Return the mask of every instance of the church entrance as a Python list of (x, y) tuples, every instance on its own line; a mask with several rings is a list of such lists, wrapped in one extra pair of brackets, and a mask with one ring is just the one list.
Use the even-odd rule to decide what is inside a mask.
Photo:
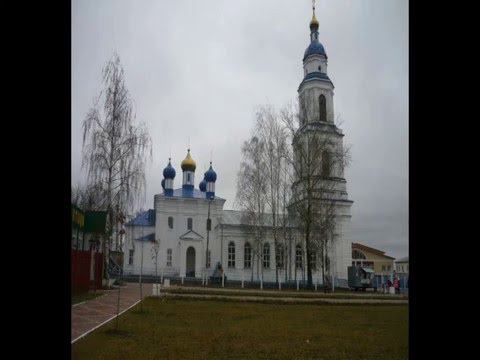
[(191, 246), (187, 249), (186, 256), (186, 276), (189, 277), (195, 277), (195, 249)]

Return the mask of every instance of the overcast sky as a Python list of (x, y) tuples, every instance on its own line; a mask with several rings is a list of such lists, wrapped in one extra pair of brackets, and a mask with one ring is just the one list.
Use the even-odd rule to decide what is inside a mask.
[[(196, 187), (206, 169), (212, 152), (213, 164), (217, 173), (216, 194), (227, 199), (225, 209), (232, 209), (236, 190), (236, 174), (239, 168), (241, 143), (248, 137), (253, 123), (255, 105), (270, 103), (278, 107), (295, 98), (303, 75), (302, 56), (309, 43), (310, 0), (154, 0), (72, 0), (72, 184), (86, 181), (81, 166), (81, 124), (100, 88), (101, 68), (116, 50), (119, 54), (126, 73), (126, 83), (134, 99), (137, 119), (147, 123), (153, 142), (153, 161), (147, 168), (147, 201), (144, 208), (153, 208), (153, 195), (161, 192), (162, 171), (171, 152), (173, 166), (178, 170), (174, 187), (181, 187), (180, 161), (184, 159), (190, 141), (191, 153), (197, 164)], [(352, 207), (353, 241), (372, 246), (398, 258), (408, 255), (408, 0), (321, 0), (317, 2), (316, 16), (320, 24), (319, 37), (327, 52), (329, 62), (328, 73), (335, 86), (334, 107), (342, 122), (346, 143), (351, 145), (352, 163), (346, 174), (348, 193), (354, 203)]]

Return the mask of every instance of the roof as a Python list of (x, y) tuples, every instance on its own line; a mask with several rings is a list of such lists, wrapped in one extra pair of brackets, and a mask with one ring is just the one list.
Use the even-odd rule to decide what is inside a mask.
[[(193, 190), (184, 190), (183, 188), (180, 188), (173, 190), (173, 195), (171, 196), (166, 196), (169, 197), (186, 198), (205, 199), (206, 201), (206, 193), (194, 188)], [(215, 199), (221, 200), (225, 199), (215, 196)], [(158, 195), (165, 196), (164, 194), (160, 194)]]
[(184, 234), (180, 236), (180, 239), (185, 240), (202, 240), (204, 239), (203, 236), (202, 236), (196, 232), (192, 230), (189, 230)]
[(359, 243), (353, 243), (352, 241), (352, 249), (356, 248), (362, 250), (375, 254), (381, 256), (394, 260), (395, 260), (395, 258), (385, 255), (385, 252), (382, 251)]
[(397, 260), (396, 259), (396, 263), (405, 262), (409, 262), (409, 257), (407, 256), (402, 258), (401, 258)]
[(303, 59), (304, 61), (308, 56), (316, 54), (326, 56), (326, 53), (324, 47), (318, 40), (315, 40), (311, 42), (305, 51)]
[(370, 268), (366, 267), (361, 268), (362, 270), (368, 273), (374, 273), (374, 270)]
[(155, 211), (154, 209), (150, 209), (148, 210), (143, 212), (139, 214), (133, 219), (129, 221), (126, 225), (127, 226), (155, 226)]
[(141, 237), (135, 239), (135, 241), (140, 241), (151, 242), (155, 242), (155, 233), (150, 233), (152, 234), (145, 235)]
[(333, 84), (329, 77), (326, 74), (319, 71), (313, 71), (315, 72), (308, 73), (304, 78), (301, 83), (300, 82), (299, 89), (305, 83), (314, 80), (320, 80), (325, 81), (329, 83), (333, 86)]
[[(224, 210), (222, 215), (221, 224), (225, 225), (238, 226), (249, 226), (248, 220), (246, 212), (242, 211), (232, 210)], [(273, 217), (271, 213), (265, 213), (263, 220), (264, 226), (273, 226)], [(281, 216), (281, 214), (278, 215)]]

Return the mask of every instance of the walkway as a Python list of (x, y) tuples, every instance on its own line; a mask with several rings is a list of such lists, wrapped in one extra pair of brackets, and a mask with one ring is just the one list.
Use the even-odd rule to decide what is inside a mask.
[[(77, 305), (71, 308), (71, 337), (72, 343), (90, 332), (94, 329), (114, 318), (116, 314), (117, 306), (117, 300), (118, 290), (103, 290), (106, 294), (96, 298)], [(136, 304), (139, 300), (139, 283), (126, 283), (126, 285), (121, 287), (120, 294), (120, 312), (124, 311)], [(152, 284), (143, 284), (143, 297), (152, 295)]]

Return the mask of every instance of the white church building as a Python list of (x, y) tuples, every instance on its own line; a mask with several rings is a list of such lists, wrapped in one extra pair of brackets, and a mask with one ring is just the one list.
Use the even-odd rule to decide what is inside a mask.
[[(235, 280), (275, 282), (277, 266), (280, 281), (306, 280), (305, 259), (305, 250), (300, 237), (293, 242), (292, 249), (286, 252), (284, 260), (277, 264), (273, 236), (267, 231), (258, 265), (253, 253), (252, 244), (242, 212), (223, 209), (226, 200), (216, 195), (215, 190), (217, 175), (211, 164), (195, 188), (196, 163), (188, 150), (186, 157), (181, 163), (182, 177), (182, 187), (176, 189), (174, 184), (177, 173), (170, 160), (163, 171), (162, 192), (154, 196), (154, 208), (138, 216), (127, 224), (124, 248), (124, 275), (139, 275), (141, 266), (143, 275), (155, 275), (156, 268), (159, 277), (190, 277), (201, 278), (206, 271), (211, 276), (217, 264), (221, 264), (228, 281)], [(343, 133), (334, 123), (333, 96), (334, 86), (327, 73), (327, 53), (318, 38), (318, 23), (314, 13), (310, 25), (310, 43), (304, 54), (303, 61), (304, 76), (298, 89), (301, 112), (301, 126), (296, 133), (300, 136), (305, 132), (313, 131), (329, 137), (336, 146), (343, 146)], [(348, 199), (343, 169), (335, 168), (329, 180), (335, 182), (335, 192), (332, 198), (337, 208), (336, 239), (330, 253), (330, 271), (339, 285), (346, 284), (347, 267), (351, 265), (350, 208), (353, 202)], [(313, 281), (322, 284), (320, 266), (313, 274)], [(211, 221), (210, 231), (207, 231), (207, 221), (210, 217)]]

